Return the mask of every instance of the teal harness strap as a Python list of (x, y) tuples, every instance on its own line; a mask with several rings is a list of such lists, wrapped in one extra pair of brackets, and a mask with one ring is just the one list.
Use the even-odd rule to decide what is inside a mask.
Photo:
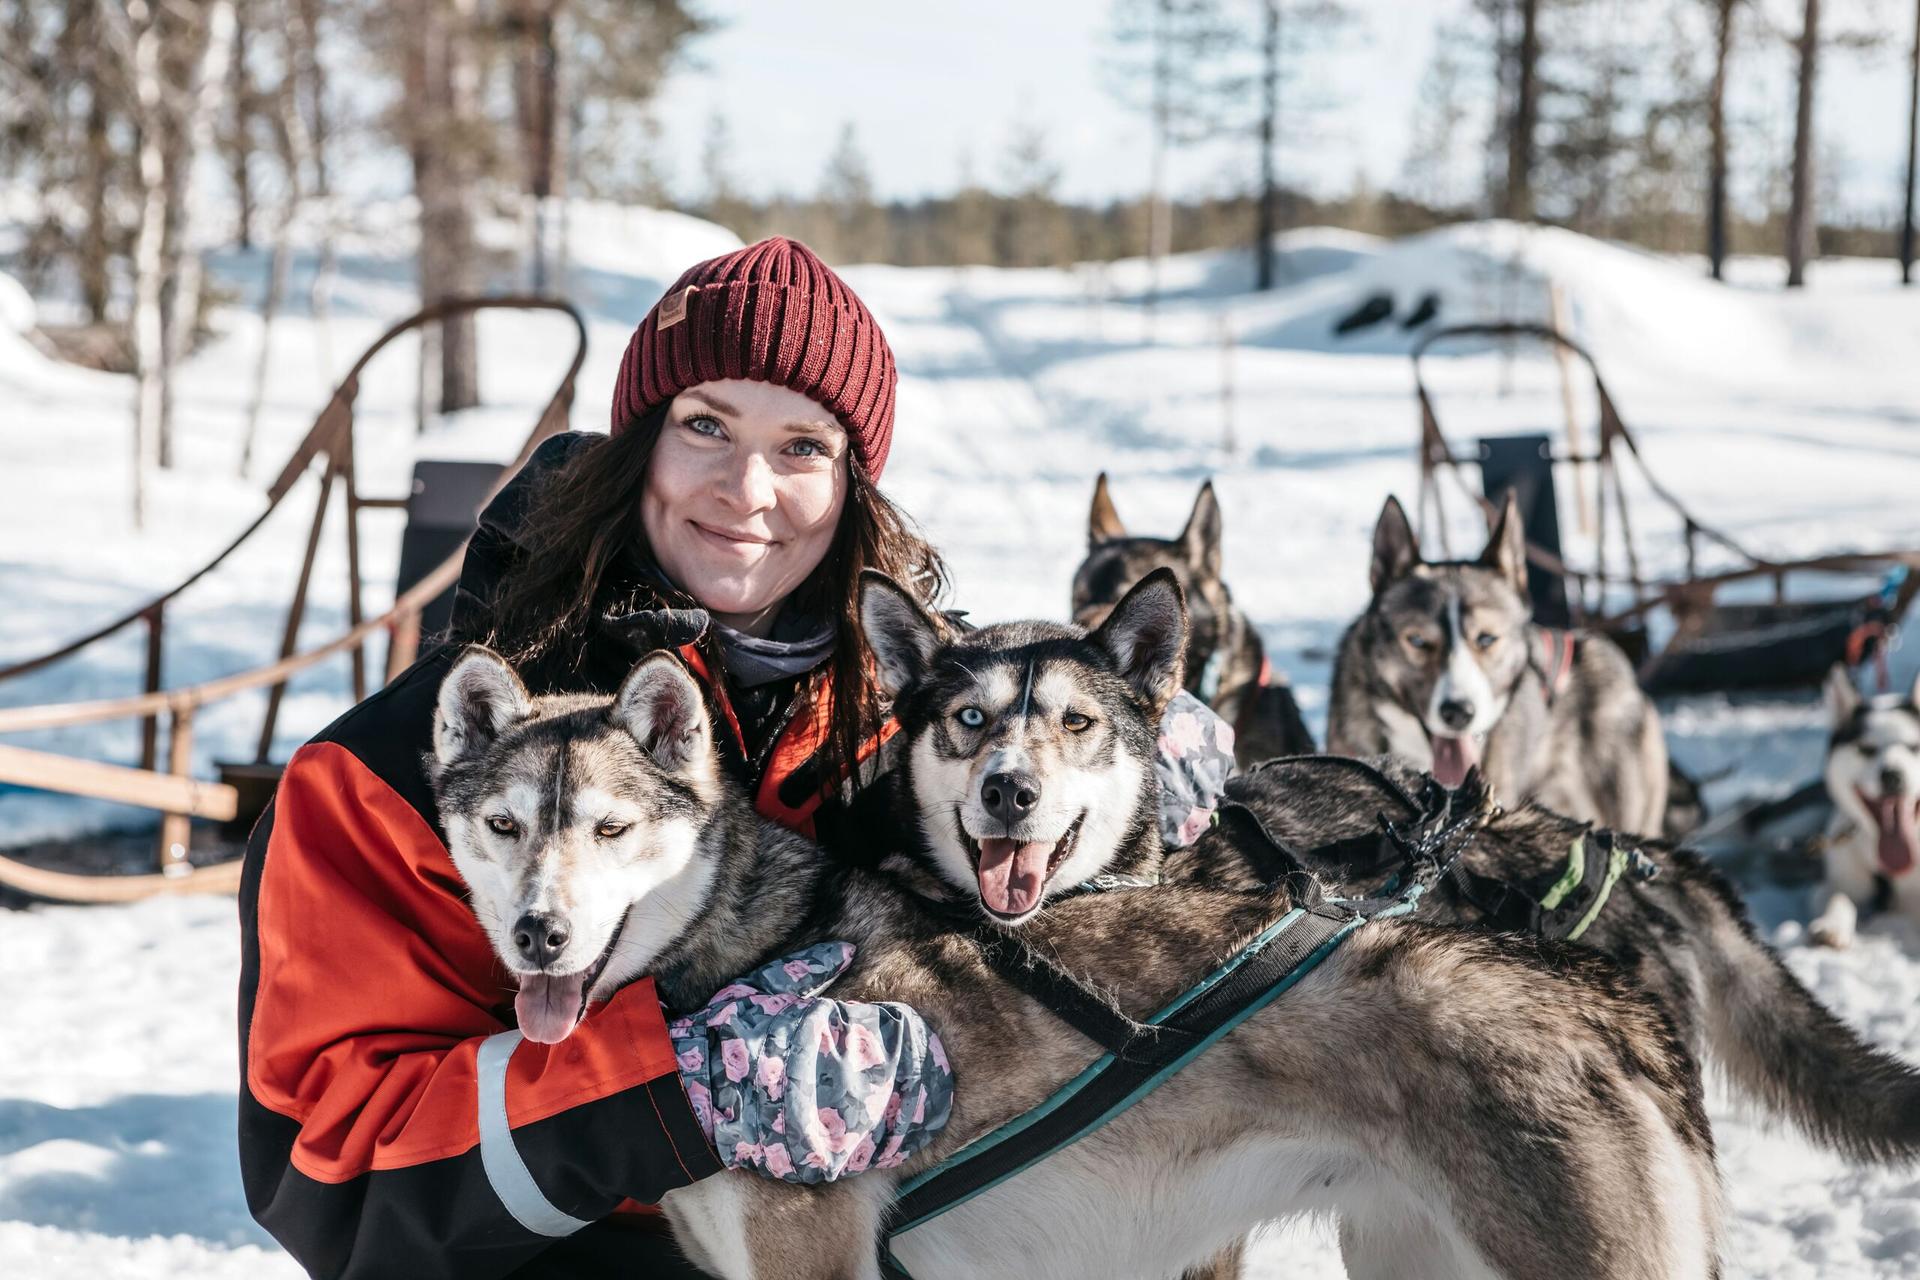
[(889, 1280), (912, 1280), (893, 1252), (895, 1238), (980, 1195), (1097, 1129), (1159, 1087), (1202, 1052), (1295, 985), (1370, 918), (1405, 909), (1402, 902), (1372, 916), (1331, 898), (1310, 908), (1296, 906), (1201, 981), (1152, 1016), (1128, 1044), (1109, 1049), (1037, 1107), (974, 1141), (902, 1185), (880, 1242), (880, 1267)]

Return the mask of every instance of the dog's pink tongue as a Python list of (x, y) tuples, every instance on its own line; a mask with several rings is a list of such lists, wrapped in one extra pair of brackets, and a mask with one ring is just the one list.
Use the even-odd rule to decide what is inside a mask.
[(1904, 874), (1913, 868), (1920, 843), (1920, 831), (1916, 831), (1916, 805), (1913, 797), (1896, 794), (1881, 797), (1872, 802), (1873, 813), (1878, 829), (1877, 853), (1883, 870), (1890, 875)]
[(543, 974), (522, 976), (515, 1002), (515, 1009), (520, 1031), (526, 1039), (543, 1044), (558, 1043), (570, 1035), (580, 1019), (585, 975), (585, 971), (561, 977)]
[(981, 898), (991, 909), (1004, 915), (1021, 915), (1033, 909), (1041, 897), (1054, 844), (1049, 842), (1019, 843), (1003, 837), (980, 840), (981, 856), (977, 871)]
[(1442, 786), (1450, 789), (1458, 787), (1464, 780), (1468, 772), (1478, 761), (1477, 749), (1470, 738), (1462, 736), (1433, 736), (1430, 741), (1433, 759), (1431, 774)]

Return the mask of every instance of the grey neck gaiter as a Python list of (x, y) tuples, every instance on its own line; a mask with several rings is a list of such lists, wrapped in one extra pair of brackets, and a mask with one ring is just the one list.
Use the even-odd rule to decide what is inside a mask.
[[(797, 638), (780, 639), (755, 637), (733, 629), (715, 620), (713, 630), (721, 646), (727, 671), (733, 682), (745, 689), (804, 674), (818, 666), (832, 652), (835, 636), (832, 624), (813, 623), (810, 635), (807, 621), (792, 629), (801, 633)], [(776, 635), (787, 628), (776, 625)]]

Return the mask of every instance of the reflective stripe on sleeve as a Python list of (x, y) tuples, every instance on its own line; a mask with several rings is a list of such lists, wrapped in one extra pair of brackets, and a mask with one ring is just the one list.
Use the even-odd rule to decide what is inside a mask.
[(488, 1181), (511, 1216), (530, 1232), (549, 1237), (565, 1237), (591, 1224), (565, 1213), (551, 1203), (537, 1185), (512, 1138), (506, 1106), (506, 1074), (510, 1058), (524, 1037), (518, 1030), (508, 1030), (486, 1038), (477, 1053), (478, 1117), (482, 1162)]

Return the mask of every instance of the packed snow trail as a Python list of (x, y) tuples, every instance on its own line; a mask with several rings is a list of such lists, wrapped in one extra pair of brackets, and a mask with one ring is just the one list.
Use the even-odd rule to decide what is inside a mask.
[[(1920, 310), (1883, 263), (1820, 263), (1805, 294), (1705, 286), (1692, 266), (1565, 235), (1492, 224), (1393, 242), (1315, 230), (1286, 237), (1289, 286), (1266, 296), (1247, 293), (1243, 255), (1195, 255), (1170, 261), (1148, 344), (1137, 263), (1064, 271), (854, 269), (848, 276), (879, 317), (902, 365), (898, 432), (884, 485), (950, 559), (958, 605), (980, 620), (1061, 614), (1082, 548), (1093, 475), (1109, 470), (1122, 517), (1141, 533), (1176, 532), (1203, 477), (1215, 475), (1226, 520), (1226, 574), (1322, 733), (1329, 659), (1341, 627), (1364, 603), (1368, 533), (1384, 495), (1413, 488), (1414, 415), (1403, 332), (1391, 324), (1344, 345), (1327, 338), (1330, 321), (1372, 290), (1445, 292), (1449, 320), (1492, 298), (1537, 296), (1545, 273), (1567, 283), (1579, 322), (1656, 468), (1706, 517), (1786, 554), (1916, 540)], [(231, 900), (0, 911), (16, 982), (0, 1006), (0, 1275), (270, 1276), (298, 1274), (246, 1214), (234, 1152), (236, 928)], [(153, 531), (125, 527), (126, 380), (53, 365), (0, 323), (0, 400), (12, 414), (0, 438), (0, 660), (43, 649), (171, 581), (257, 511), (258, 488), (232, 476), (245, 397), (230, 372), (251, 367), (258, 325), (229, 308), (215, 318), (221, 337), (182, 368), (182, 468), (157, 480)], [(1920, 1273), (1920, 1172), (1853, 1168), (1715, 1098), (1713, 1116), (1730, 1198), (1729, 1276), (1888, 1280)], [(683, 265), (728, 246), (725, 232), (685, 219), (596, 205), (576, 221), (576, 283), (592, 332), (574, 423), (596, 430), (627, 332)], [(1920, 1061), (1920, 935), (1879, 921), (1844, 955), (1803, 946), (1805, 890), (1747, 882), (1764, 929), (1823, 1000), (1875, 1042)], [(1731, 794), (1786, 789), (1817, 772), (1825, 721), (1810, 699), (1718, 699), (1662, 707), (1674, 753)], [(270, 529), (238, 573), (185, 600), (169, 635), (170, 682), (229, 672), (271, 654), (304, 529), (300, 516)], [(419, 446), (432, 456), (502, 456), (525, 430), (565, 356), (560, 328), (482, 321), (488, 408), (434, 428)], [(1559, 428), (1552, 363), (1481, 351), (1435, 363), (1443, 422), (1461, 443), (1484, 431)], [(412, 306), (410, 264), (392, 235), (344, 246), (330, 346), (342, 360)], [(295, 313), (275, 325), (275, 373), (258, 457), (272, 464), (306, 428), (336, 371), (319, 369), (313, 318)], [(367, 489), (399, 492), (414, 456), (409, 353), (375, 369), (360, 392)], [(128, 693), (139, 681), (139, 642), (0, 688), (8, 704)], [(0, 817), (15, 840), (80, 832), (140, 817), (55, 797), (0, 791)], [(1262, 1239), (1252, 1257), (1260, 1280), (1330, 1280), (1343, 1274), (1328, 1229), (1312, 1224)], [(294, 685), (281, 753), (341, 708), (344, 663)], [(250, 752), (260, 707), (241, 701), (200, 718), (201, 765)], [(127, 725), (32, 741), (126, 760), (136, 731)], [(387, 517), (363, 548), (370, 592), (391, 587), (399, 524)], [(340, 619), (338, 548), (318, 566), (312, 637)], [(225, 282), (254, 297), (258, 256), (218, 263)], [(1896, 676), (1911, 680), (1920, 647), (1896, 654)], [(1228, 379), (1237, 449), (1222, 447)]]

